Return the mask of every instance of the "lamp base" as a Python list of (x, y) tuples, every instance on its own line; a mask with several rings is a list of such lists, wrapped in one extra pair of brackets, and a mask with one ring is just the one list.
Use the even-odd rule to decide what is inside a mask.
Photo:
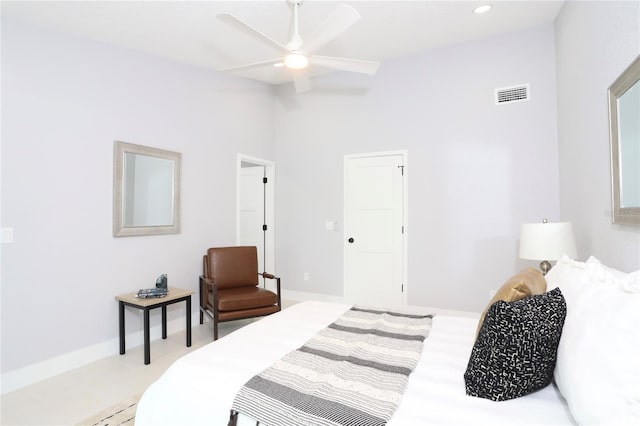
[(542, 271), (544, 276), (545, 275), (546, 275), (551, 268), (552, 266), (549, 262), (545, 260), (540, 263), (540, 268)]

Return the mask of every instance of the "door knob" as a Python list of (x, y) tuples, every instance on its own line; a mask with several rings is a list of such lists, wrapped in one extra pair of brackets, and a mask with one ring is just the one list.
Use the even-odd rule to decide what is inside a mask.
[(354, 242), (354, 238), (352, 237), (351, 236), (348, 240), (349, 243), (353, 243)]

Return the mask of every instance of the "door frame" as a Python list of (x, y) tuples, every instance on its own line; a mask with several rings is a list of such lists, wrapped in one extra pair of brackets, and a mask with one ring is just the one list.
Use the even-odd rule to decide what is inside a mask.
[(275, 163), (271, 161), (239, 153), (237, 155), (236, 180), (236, 244), (240, 244), (241, 238), (240, 220), (241, 212), (241, 197), (240, 186), (242, 162), (251, 163), (256, 165), (265, 167), (265, 175), (268, 180), (265, 192), (265, 219), (267, 226), (265, 248), (266, 256), (264, 270), (259, 272), (266, 272), (277, 275), (275, 267), (275, 237), (276, 233), (275, 224)]
[[(344, 155), (343, 166), (343, 223), (346, 223), (347, 211), (347, 160), (351, 159), (400, 155), (402, 158), (403, 172), (402, 217), (404, 229), (401, 254), (402, 262), (402, 277), (403, 283), (402, 302), (403, 306), (407, 306), (407, 296), (409, 287), (408, 276), (408, 237), (409, 233), (408, 218), (408, 169), (408, 150), (403, 150), (381, 151), (377, 152), (350, 154)], [(346, 282), (346, 253), (344, 250), (344, 242), (348, 237), (348, 230), (343, 225), (343, 295)]]

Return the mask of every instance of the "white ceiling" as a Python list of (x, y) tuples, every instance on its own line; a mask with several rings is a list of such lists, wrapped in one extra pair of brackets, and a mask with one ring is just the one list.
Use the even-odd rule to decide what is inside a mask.
[[(3, 18), (22, 21), (52, 29), (155, 55), (175, 61), (218, 70), (277, 57), (279, 52), (217, 19), (216, 15), (223, 12), (231, 13), (276, 40), (285, 43), (289, 40), (291, 9), (286, 0), (268, 1), (43, 1), (1, 1), (1, 11)], [(356, 8), (361, 16), (360, 20), (336, 39), (322, 48), (317, 54), (380, 61), (383, 67), (386, 60), (428, 49), (459, 43), (496, 34), (534, 27), (554, 20), (564, 1), (454, 1), (352, 1), (342, 2), (319, 0), (306, 0), (300, 8), (300, 33), (304, 38), (341, 3), (347, 3)], [(242, 76), (276, 84), (291, 81), (287, 69), (273, 68), (266, 73), (246, 72)], [(472, 12), (475, 7), (488, 2), (494, 5), (492, 10), (480, 16)], [(319, 74), (329, 70), (320, 70)]]

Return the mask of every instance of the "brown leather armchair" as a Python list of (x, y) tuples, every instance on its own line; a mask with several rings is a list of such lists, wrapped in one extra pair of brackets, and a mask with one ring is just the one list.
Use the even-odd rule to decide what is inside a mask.
[[(268, 273), (258, 273), (257, 247), (253, 246), (239, 246), (233, 247), (209, 248), (203, 259), (203, 274), (200, 278), (200, 324), (203, 324), (203, 313), (212, 319), (214, 324), (214, 340), (218, 339), (218, 323), (267, 315), (281, 311), (280, 278)], [(260, 276), (269, 279), (275, 279), (277, 284), (277, 293), (258, 287)]]

